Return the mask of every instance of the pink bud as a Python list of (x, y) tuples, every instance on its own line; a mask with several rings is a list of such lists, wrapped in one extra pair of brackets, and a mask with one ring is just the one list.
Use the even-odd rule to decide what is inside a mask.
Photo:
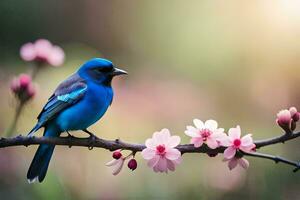
[(21, 89), (22, 88), (27, 88), (30, 83), (31, 85), (31, 77), (30, 76), (25, 74), (21, 74), (19, 77), (19, 81)]
[(115, 159), (118, 159), (122, 157), (122, 154), (120, 150), (118, 150), (114, 152), (113, 153), (112, 157)]
[(128, 163), (128, 168), (132, 170), (132, 171), (136, 169), (137, 167), (137, 161), (135, 159), (131, 159)]
[(292, 117), (290, 111), (288, 110), (282, 110), (277, 114), (277, 118), (276, 121), (280, 127), (281, 126), (285, 131), (289, 131), (290, 129)]
[(300, 117), (300, 113), (298, 112), (297, 112), (292, 116), (293, 120), (294, 121), (296, 122), (299, 121)]
[(292, 116), (297, 113), (297, 109), (295, 107), (291, 107), (289, 110), (291, 115)]

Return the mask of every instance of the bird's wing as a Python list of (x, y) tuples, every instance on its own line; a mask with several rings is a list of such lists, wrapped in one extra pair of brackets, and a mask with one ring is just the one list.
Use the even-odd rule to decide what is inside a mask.
[(29, 135), (33, 134), (36, 131), (40, 128), (44, 126), (48, 121), (52, 119), (59, 113), (68, 107), (76, 103), (81, 99), (83, 98), (87, 89), (87, 85), (83, 79), (78, 75), (74, 74), (66, 80), (59, 85), (52, 96), (48, 99), (48, 101), (41, 112), (38, 116), (38, 122), (36, 126), (30, 131)]

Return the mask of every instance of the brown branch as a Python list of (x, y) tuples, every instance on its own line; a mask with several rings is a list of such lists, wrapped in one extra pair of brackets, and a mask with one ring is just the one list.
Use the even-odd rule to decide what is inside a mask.
[[(112, 151), (119, 149), (128, 150), (132, 151), (134, 153), (141, 151), (146, 147), (142, 144), (127, 143), (122, 141), (118, 139), (114, 140), (106, 140), (98, 138), (93, 137), (85, 138), (79, 138), (71, 136), (63, 137), (28, 137), (19, 135), (19, 136), (12, 138), (0, 138), (0, 148), (15, 146), (25, 146), (43, 144), (49, 144), (69, 146), (69, 147), (76, 146), (88, 147), (90, 150), (94, 147), (106, 149)], [(182, 154), (187, 153), (206, 153), (210, 154), (223, 153), (226, 147), (220, 147), (216, 149), (211, 149), (204, 145), (196, 149), (192, 144), (183, 144), (176, 147)], [(256, 147), (259, 148), (279, 143), (283, 143), (290, 140), (294, 139), (300, 136), (300, 132), (283, 135), (268, 139), (255, 141)], [(274, 160), (276, 162), (280, 162), (291, 165), (296, 167), (295, 172), (300, 168), (299, 162), (290, 161), (286, 159), (276, 156), (258, 153), (255, 153), (243, 153), (243, 155), (262, 158)]]

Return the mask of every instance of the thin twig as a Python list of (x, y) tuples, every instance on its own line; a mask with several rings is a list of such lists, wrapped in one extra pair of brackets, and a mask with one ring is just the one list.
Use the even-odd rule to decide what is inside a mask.
[(245, 155), (253, 157), (265, 158), (266, 159), (272, 160), (276, 163), (280, 163), (279, 162), (287, 164), (295, 167), (296, 168), (292, 171), (297, 172), (300, 168), (300, 162), (292, 161), (285, 158), (279, 156), (275, 156), (267, 154), (260, 153), (256, 152), (252, 153), (242, 153)]

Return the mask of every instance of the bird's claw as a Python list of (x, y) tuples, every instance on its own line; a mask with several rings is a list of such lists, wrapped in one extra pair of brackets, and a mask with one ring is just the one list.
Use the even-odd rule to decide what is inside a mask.
[(71, 138), (76, 138), (74, 136), (67, 131), (65, 132), (69, 135), (66, 137)]
[(92, 134), (91, 136), (90, 134), (89, 140), (89, 144), (88, 149), (91, 150), (94, 148), (94, 145), (96, 141), (97, 137), (96, 136)]
[[(74, 137), (74, 136), (67, 131), (65, 132), (69, 135), (66, 137), (70, 140), (71, 140), (76, 137)], [(68, 147), (71, 148), (72, 146), (73, 145), (69, 144)]]
[(86, 129), (83, 130), (83, 131), (88, 134), (89, 134), (90, 138), (89, 136), (89, 145), (88, 149), (91, 150), (92, 150), (97, 139), (100, 139), (98, 137)]

